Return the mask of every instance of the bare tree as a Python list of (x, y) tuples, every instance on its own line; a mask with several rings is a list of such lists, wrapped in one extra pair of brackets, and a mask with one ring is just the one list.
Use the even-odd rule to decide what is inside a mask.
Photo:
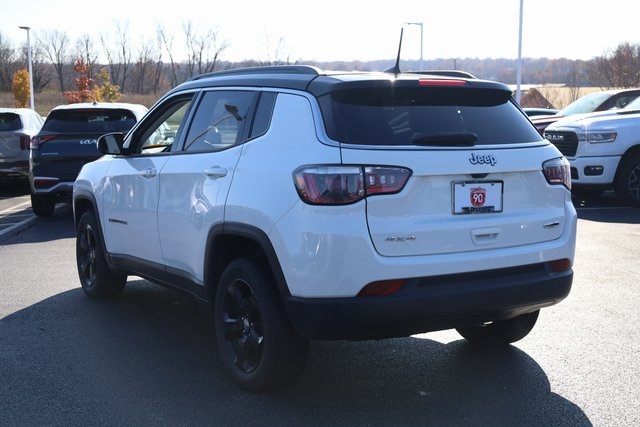
[[(42, 47), (37, 44), (32, 49), (32, 68), (34, 92), (40, 92), (50, 84), (52, 75), (51, 66), (47, 63), (47, 59)], [(28, 59), (27, 47), (25, 46), (22, 50), (22, 62), (26, 63)]]
[(53, 66), (57, 74), (60, 91), (64, 93), (65, 89), (64, 73), (65, 68), (69, 63), (70, 59), (69, 50), (69, 38), (66, 33), (55, 29), (46, 29), (37, 40), (36, 47), (42, 50), (44, 56)]
[(148, 93), (151, 89), (149, 86), (149, 82), (154, 83), (151, 77), (154, 70), (154, 60), (156, 56), (155, 46), (152, 42), (148, 42), (139, 47), (133, 69), (132, 76), (134, 83), (133, 92), (141, 94)]
[(603, 87), (636, 87), (640, 85), (640, 44), (633, 45), (627, 42), (619, 45), (615, 50), (607, 52), (603, 55), (592, 60), (589, 74), (591, 81), (596, 85)]
[(153, 72), (153, 79), (152, 92), (156, 93), (160, 91), (164, 73), (163, 54), (162, 49), (162, 45), (161, 40), (157, 38), (156, 51), (156, 59)]
[(190, 20), (184, 23), (183, 26), (186, 42), (187, 52), (187, 77), (209, 72), (214, 71), (220, 55), (229, 47), (228, 41), (219, 39), (218, 31), (214, 29), (202, 30), (195, 27)]
[(129, 42), (128, 25), (122, 26), (117, 20), (115, 24), (116, 27), (115, 40), (112, 40), (109, 36), (104, 34), (100, 36), (102, 47), (109, 66), (109, 71), (112, 81), (118, 84), (123, 92), (125, 91), (125, 86), (128, 78), (131, 72), (132, 62), (132, 51)]
[[(13, 75), (20, 68), (17, 62), (16, 52), (10, 41), (0, 32), (0, 91), (5, 92), (10, 92)], [(26, 69), (26, 62), (24, 67)]]
[(96, 52), (93, 39), (90, 34), (84, 33), (78, 40), (76, 44), (76, 57), (82, 59), (84, 63), (89, 67), (88, 72), (88, 76), (91, 80), (95, 77), (98, 58), (98, 53)]
[(180, 70), (180, 67), (176, 60), (174, 56), (174, 51), (173, 46), (174, 36), (167, 33), (163, 27), (159, 25), (157, 30), (157, 34), (159, 42), (159, 44), (163, 47), (167, 54), (169, 59), (170, 73), (170, 85), (173, 87), (178, 84), (178, 74)]
[(266, 62), (262, 62), (262, 65), (285, 65), (290, 64), (290, 53), (287, 48), (286, 43), (283, 37), (279, 37), (279, 38), (275, 46), (272, 46), (270, 38), (266, 35), (264, 43), (265, 51), (267, 54), (267, 58)]

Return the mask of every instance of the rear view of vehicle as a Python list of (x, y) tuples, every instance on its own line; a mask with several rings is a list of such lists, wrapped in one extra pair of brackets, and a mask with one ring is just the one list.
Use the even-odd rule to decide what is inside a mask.
[[(339, 141), (341, 164), (310, 163), (299, 167), (294, 173), (298, 194), (303, 202), (286, 213), (277, 226), (290, 253), (296, 253), (302, 235), (311, 236), (306, 261), (288, 273), (287, 280), (292, 294), (310, 299), (293, 298), (291, 306), (303, 335), (325, 338), (376, 338), (402, 335), (443, 328), (456, 328), (471, 341), (512, 342), (525, 336), (532, 328), (539, 309), (563, 300), (570, 291), (577, 216), (570, 197), (569, 163), (554, 146), (545, 141), (511, 100), (511, 92), (500, 83), (410, 76), (403, 75), (392, 81), (347, 81), (332, 85), (330, 94), (319, 79), (308, 87), (317, 94), (329, 140)], [(357, 230), (368, 234), (367, 242), (359, 238)], [(320, 260), (343, 267), (329, 269)], [(304, 227), (297, 221), (305, 217)]]
[(96, 147), (96, 141), (99, 136), (112, 132), (127, 132), (142, 116), (147, 111), (145, 106), (134, 104), (104, 103), (100, 104), (83, 103), (65, 105), (54, 108), (49, 114), (40, 132), (31, 142), (30, 148), (29, 171), (31, 190), (31, 200), (34, 213), (40, 216), (52, 215), (56, 202), (70, 201), (74, 181), (83, 165), (100, 157)]
[(36, 135), (41, 128), (44, 120), (34, 110), (23, 108), (0, 108), (0, 178), (14, 178), (27, 180), (28, 170), (29, 148), (32, 137)]
[[(105, 156), (83, 168), (74, 186), (74, 215), (77, 227), (76, 258), (82, 288), (90, 298), (111, 298), (124, 291), (128, 274), (186, 290), (211, 303), (220, 358), (228, 374), (240, 387), (253, 391), (272, 391), (292, 383), (302, 372), (310, 340), (382, 339), (453, 328), (475, 345), (507, 345), (525, 337), (534, 327), (540, 310), (564, 300), (572, 287), (577, 216), (571, 200), (569, 163), (555, 146), (541, 136), (512, 98), (512, 91), (506, 85), (465, 76), (399, 72), (398, 67), (386, 72), (330, 72), (307, 66), (279, 66), (228, 70), (196, 77), (167, 93), (126, 137), (115, 134), (101, 136), (97, 146)], [(155, 137), (170, 123), (171, 142), (158, 144)]]

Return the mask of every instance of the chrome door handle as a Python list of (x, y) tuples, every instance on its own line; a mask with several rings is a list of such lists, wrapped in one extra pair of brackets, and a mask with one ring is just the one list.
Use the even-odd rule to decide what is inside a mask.
[(157, 174), (157, 170), (153, 168), (147, 168), (142, 172), (142, 176), (145, 178), (152, 178), (156, 176)]
[(217, 166), (215, 166), (204, 170), (204, 174), (208, 177), (214, 178), (218, 178), (225, 177), (227, 174), (227, 169)]

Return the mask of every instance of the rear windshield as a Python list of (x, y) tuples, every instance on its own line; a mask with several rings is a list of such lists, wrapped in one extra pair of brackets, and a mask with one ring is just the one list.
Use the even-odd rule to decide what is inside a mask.
[(325, 121), (327, 134), (330, 138), (343, 143), (362, 145), (430, 145), (423, 142), (454, 136), (467, 135), (471, 137), (474, 145), (508, 144), (540, 141), (542, 137), (512, 101), (510, 93), (501, 90), (441, 87), (422, 88), (376, 87), (374, 88), (341, 90), (321, 97), (320, 104)]
[(83, 110), (80, 109), (76, 110), (56, 110), (51, 112), (48, 116), (43, 128), (43, 132), (66, 133), (94, 133), (127, 132), (131, 129), (136, 122), (135, 115), (130, 111), (122, 109), (109, 109), (101, 110), (97, 109)]
[(22, 124), (19, 115), (14, 113), (0, 113), (0, 131), (9, 131), (18, 130), (22, 129)]

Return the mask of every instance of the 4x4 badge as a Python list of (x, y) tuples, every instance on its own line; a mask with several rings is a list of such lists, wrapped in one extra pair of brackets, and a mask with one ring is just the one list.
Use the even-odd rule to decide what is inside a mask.
[(488, 164), (492, 166), (494, 166), (497, 162), (496, 158), (492, 155), (488, 154), (482, 155), (478, 155), (474, 153), (472, 153), (470, 159), (469, 157), (469, 162), (474, 165), (479, 164)]

